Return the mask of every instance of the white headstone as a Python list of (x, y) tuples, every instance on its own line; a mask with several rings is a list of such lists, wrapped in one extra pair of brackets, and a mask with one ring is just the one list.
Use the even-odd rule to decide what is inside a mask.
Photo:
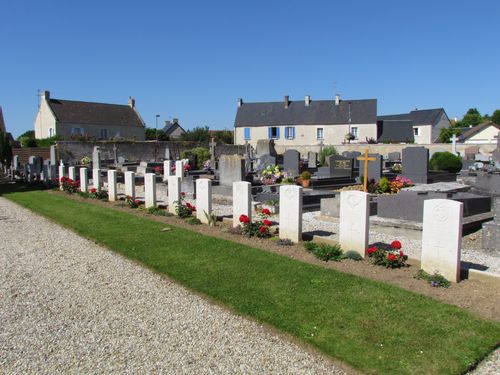
[(182, 180), (184, 175), (183, 166), (183, 162), (180, 160), (179, 160), (175, 162), (175, 168), (176, 166), (175, 172), (175, 176), (180, 178)]
[(102, 190), (101, 189), (101, 170), (96, 168), (94, 170), (93, 168), (93, 173), (92, 177), (93, 181), (93, 188), (94, 188), (98, 191)]
[(203, 223), (208, 224), (209, 221), (207, 216), (211, 215), (212, 211), (212, 182), (210, 179), (200, 178), (196, 180), (196, 215), (199, 220)]
[(252, 208), (251, 203), (252, 199), (251, 190), (251, 183), (244, 181), (233, 182), (233, 227), (236, 227), (240, 225), (239, 219), (240, 215), (245, 215), (252, 219)]
[(135, 172), (129, 171), (127, 171), (123, 174), (125, 174), (125, 196), (129, 196), (133, 199), (135, 199)]
[(280, 209), (279, 216), (279, 237), (282, 239), (289, 239), (294, 242), (298, 242), (302, 240), (302, 201), (303, 187), (292, 185), (281, 185), (279, 191), (279, 205)]
[(16, 172), (19, 168), (19, 155), (14, 155), (12, 161), (13, 167)]
[(170, 160), (166, 160), (163, 162), (164, 170), (163, 181), (165, 182), (172, 174), (171, 167), (172, 169), (172, 161)]
[(461, 248), (463, 209), (463, 203), (457, 201), (445, 199), (432, 199), (424, 201), (422, 244), (421, 268), (428, 273), (432, 274), (438, 272), (447, 279), (452, 282), (456, 282), (460, 281), (460, 270)]
[(107, 174), (108, 192), (108, 200), (111, 201), (116, 201), (117, 199), (117, 171), (115, 170), (108, 170)]
[(87, 172), (88, 172), (87, 168), (80, 168), (80, 188), (81, 192), (87, 192), (88, 190), (88, 176)]
[(145, 208), (156, 207), (156, 175), (153, 173), (146, 173), (144, 177), (145, 200)]
[(181, 198), (181, 181), (180, 177), (174, 176), (169, 176), (168, 179), (168, 211), (173, 214), (176, 214), (176, 207)]
[(342, 191), (340, 197), (340, 213), (339, 236), (339, 242), (344, 252), (351, 251), (357, 251), (361, 256), (365, 257), (367, 249), (369, 236), (369, 197), (368, 193), (357, 191)]
[(69, 179), (71, 179), (74, 183), (76, 180), (76, 168), (73, 166), (72, 166), (68, 168), (68, 175)]
[(58, 171), (59, 175), (59, 179), (61, 190), (62, 188), (62, 178), (65, 177), (65, 167), (61, 160), (61, 164), (59, 166)]

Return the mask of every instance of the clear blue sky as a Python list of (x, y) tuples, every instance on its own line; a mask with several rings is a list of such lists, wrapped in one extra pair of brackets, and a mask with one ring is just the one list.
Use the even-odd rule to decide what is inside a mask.
[(314, 99), (331, 99), (336, 92), (349, 99), (378, 98), (378, 114), (402, 113), (415, 108), (444, 107), (450, 117), (461, 117), (469, 107), (477, 107), (481, 113), (491, 113), (500, 106), (500, 31), (499, 26), (500, 0), (455, 1), (422, 0), (414, 1), (304, 1), (237, 1), (96, 1), (25, 0), (2, 2), (0, 16), (0, 101), (8, 129), (16, 136), (25, 131), (32, 129), (38, 101), (37, 90), (49, 90), (55, 98), (126, 104), (128, 96), (135, 97), (137, 107), (148, 126), (154, 127), (155, 115), (160, 113), (162, 121), (176, 116), (186, 129), (203, 124), (215, 129), (232, 128), (238, 96), (247, 101), (278, 101), (287, 93), (293, 99), (302, 100), (307, 93)]

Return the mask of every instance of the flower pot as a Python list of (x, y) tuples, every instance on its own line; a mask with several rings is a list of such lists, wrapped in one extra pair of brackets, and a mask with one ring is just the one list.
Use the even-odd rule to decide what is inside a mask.
[(309, 179), (307, 180), (303, 180), (301, 181), (302, 185), (304, 188), (308, 188), (310, 185), (310, 181)]

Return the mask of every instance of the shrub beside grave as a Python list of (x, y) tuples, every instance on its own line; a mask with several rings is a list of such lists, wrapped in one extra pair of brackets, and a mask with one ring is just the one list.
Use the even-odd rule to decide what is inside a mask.
[(71, 179), (64, 176), (61, 179), (61, 189), (69, 194), (72, 194), (78, 192), (80, 184), (80, 181), (74, 181)]
[(390, 246), (372, 246), (367, 249), (368, 256), (373, 264), (383, 266), (387, 268), (400, 268), (408, 265), (406, 263), (408, 257), (401, 249), (401, 244), (398, 240), (391, 242)]
[(253, 222), (250, 219), (247, 215), (242, 214), (239, 218), (239, 222), (241, 223), (242, 233), (249, 237), (268, 238), (272, 236), (270, 229), (272, 222), (267, 219), (270, 215), (270, 211), (265, 208), (259, 213), (259, 219)]
[(429, 162), (431, 170), (438, 170), (447, 171), (453, 173), (458, 173), (462, 168), (462, 163), (461, 158), (449, 152), (435, 152)]
[(132, 197), (127, 195), (125, 200), (128, 207), (133, 208), (138, 208), (140, 205), (140, 201), (135, 199)]
[(304, 246), (307, 251), (311, 253), (319, 259), (327, 262), (331, 260), (339, 262), (343, 259), (343, 252), (340, 245), (336, 244), (337, 245), (320, 244), (310, 241), (304, 243)]
[(438, 287), (449, 288), (451, 285), (450, 281), (449, 281), (443, 276), (436, 272), (434, 274), (430, 274), (421, 269), (417, 273), (414, 277), (415, 278), (420, 280), (421, 279), (425, 280), (433, 287)]

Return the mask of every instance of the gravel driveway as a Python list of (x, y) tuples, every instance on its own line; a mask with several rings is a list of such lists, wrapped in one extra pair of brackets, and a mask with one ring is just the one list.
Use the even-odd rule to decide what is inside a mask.
[(309, 374), (344, 373), (330, 361), (295, 344), (256, 323), (228, 312), (167, 279), (156, 274), (0, 197), (0, 324), (0, 370), (1, 374), (60, 373), (135, 373), (208, 374), (216, 373)]

